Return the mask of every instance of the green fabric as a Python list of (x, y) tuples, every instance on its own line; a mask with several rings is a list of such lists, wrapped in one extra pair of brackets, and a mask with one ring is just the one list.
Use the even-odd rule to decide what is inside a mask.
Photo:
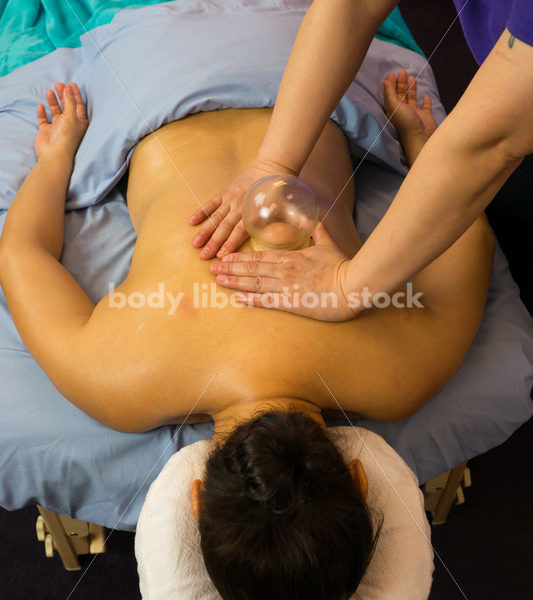
[(109, 23), (118, 11), (123, 9), (161, 3), (161, 0), (143, 0), (135, 2), (128, 0), (0, 0), (0, 76), (5, 75), (16, 68), (47, 54), (60, 47), (75, 47), (80, 46), (79, 36), (87, 30)]
[(411, 50), (423, 56), (424, 56), (424, 53), (416, 43), (414, 38), (403, 18), (398, 7), (396, 7), (382, 25), (376, 34), (376, 38), (386, 41)]
[[(0, 76), (1, 76), (60, 47), (76, 47), (80, 45), (79, 36), (87, 30), (109, 23), (117, 12), (125, 8), (132, 8), (161, 3), (161, 0), (140, 0), (136, 2), (129, 0), (0, 0)], [(378, 31), (378, 38), (410, 49), (422, 54), (397, 8), (396, 8)]]

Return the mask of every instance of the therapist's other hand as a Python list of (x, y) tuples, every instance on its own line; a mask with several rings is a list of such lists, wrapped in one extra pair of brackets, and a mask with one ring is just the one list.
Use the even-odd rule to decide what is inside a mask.
[(402, 143), (405, 138), (423, 136), (427, 140), (438, 127), (431, 110), (432, 106), (430, 96), (424, 96), (421, 107), (418, 107), (416, 77), (408, 76), (406, 70), (400, 70), (397, 76), (393, 73), (389, 73), (383, 82), (384, 90), (384, 107), (387, 116), (398, 131), (402, 139)]
[[(300, 251), (288, 251), (278, 250), (249, 253), (237, 253), (228, 255), (220, 262), (215, 262), (210, 265), (210, 271), (216, 275), (217, 283), (222, 286), (247, 292), (237, 295), (238, 300), (251, 306), (274, 308), (325, 321), (345, 321), (354, 318), (358, 312), (349, 306), (346, 292), (347, 288), (345, 279), (348, 265), (350, 261), (337, 247), (322, 224), (319, 224), (313, 234), (315, 245)], [(321, 298), (327, 292), (333, 292), (336, 303), (330, 300), (322, 302)], [(306, 293), (310, 301), (305, 301), (302, 306), (302, 296)]]
[(192, 244), (198, 248), (203, 247), (199, 255), (203, 259), (220, 258), (236, 250), (250, 237), (241, 219), (241, 212), (243, 200), (250, 187), (260, 179), (268, 175), (283, 173), (294, 175), (294, 172), (284, 168), (277, 164), (256, 160), (250, 167), (235, 179), (220, 193), (194, 212), (189, 219), (191, 226), (206, 222), (193, 237)]
[[(55, 86), (55, 92), (51, 88), (45, 93), (51, 115), (51, 123), (48, 119), (44, 104), (39, 104), (37, 108), (38, 133), (34, 145), (37, 156), (53, 154), (73, 158), (89, 124), (84, 103), (78, 86), (74, 83), (65, 84), (59, 81)], [(61, 102), (62, 108), (58, 101), (58, 96)]]

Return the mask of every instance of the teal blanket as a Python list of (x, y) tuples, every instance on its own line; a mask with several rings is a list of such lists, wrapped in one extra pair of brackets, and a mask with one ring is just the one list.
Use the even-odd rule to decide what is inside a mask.
[[(132, 8), (161, 3), (160, 0), (142, 0), (135, 2), (126, 0), (0, 0), (0, 77), (23, 65), (49, 53), (60, 47), (76, 47), (80, 45), (79, 36), (87, 30), (109, 23), (117, 12), (125, 8)], [(396, 8), (379, 30), (376, 37), (412, 50), (423, 55), (397, 8)]]

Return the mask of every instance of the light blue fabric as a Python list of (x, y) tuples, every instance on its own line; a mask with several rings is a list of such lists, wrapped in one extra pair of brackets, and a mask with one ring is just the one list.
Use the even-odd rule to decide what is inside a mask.
[[(260, 8), (256, 12), (233, 3), (230, 13), (221, 11), (215, 3), (196, 0), (121, 12), (112, 23), (92, 32), (106, 58), (106, 62), (86, 37), (80, 49), (61, 49), (0, 79), (0, 200), (5, 209), (35, 160), (32, 146), (36, 130), (33, 111), (51, 83), (59, 79), (78, 81), (88, 99), (91, 124), (77, 156), (69, 197), (70, 210), (66, 215), (63, 263), (95, 302), (108, 293), (108, 282), (122, 282), (128, 271), (135, 239), (127, 209), (116, 185), (138, 140), (151, 130), (133, 105), (132, 98), (154, 129), (191, 111), (219, 108), (272, 105), (302, 10)], [(147, 489), (170, 456), (185, 444), (212, 437), (212, 424), (165, 427), (142, 434), (122, 434), (109, 430), (78, 410), (59, 394), (22, 345), (3, 299), (0, 295), (0, 505), (12, 510), (37, 502), (52, 510), (119, 529), (133, 530)], [(529, 392), (533, 380), (531, 319), (522, 305), (503, 256), (498, 251), (487, 306), (480, 331), (457, 375), (428, 405), (410, 419), (393, 424), (361, 423), (378, 432), (403, 456), (422, 481), (502, 442), (533, 413)], [(416, 74), (424, 62), (419, 55), (384, 42), (374, 41), (360, 74), (337, 110), (336, 118), (349, 137), (354, 157), (370, 147), (380, 166), (365, 161), (356, 174), (358, 229), (364, 238), (381, 218), (402, 180), (401, 151), (392, 127), (386, 126), (382, 109), (381, 80), (388, 71), (405, 67)], [(443, 116), (430, 71), (425, 71), (420, 81), (421, 92), (432, 94), (440, 121)], [(118, 74), (128, 93), (119, 86), (111, 68)], [(6, 210), (0, 211), (0, 228), (5, 220)], [(382, 137), (373, 143), (381, 127), (385, 127)]]

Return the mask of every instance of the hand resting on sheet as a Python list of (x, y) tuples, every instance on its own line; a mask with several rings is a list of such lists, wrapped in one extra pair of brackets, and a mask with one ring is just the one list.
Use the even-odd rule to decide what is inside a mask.
[(49, 121), (44, 104), (39, 104), (37, 108), (37, 119), (39, 127), (38, 134), (35, 141), (35, 150), (39, 159), (45, 154), (61, 154), (68, 158), (73, 158), (89, 124), (84, 103), (78, 86), (74, 82), (67, 85), (61, 82), (55, 83), (55, 89), (63, 105), (63, 110), (59, 105), (56, 95), (52, 89), (48, 90), (46, 95), (51, 115), (51, 122)]

